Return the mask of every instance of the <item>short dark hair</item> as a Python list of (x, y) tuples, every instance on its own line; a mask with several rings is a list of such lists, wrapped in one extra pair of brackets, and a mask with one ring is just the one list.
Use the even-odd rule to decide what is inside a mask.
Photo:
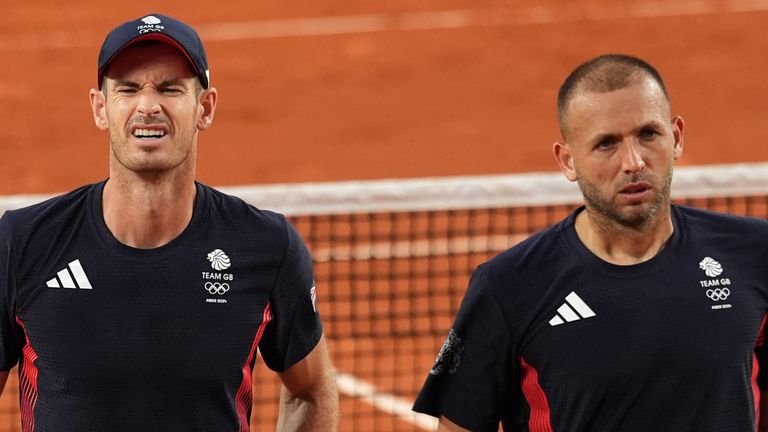
[(644, 79), (650, 79), (656, 82), (661, 89), (668, 103), (669, 96), (660, 74), (653, 66), (641, 59), (630, 55), (620, 54), (604, 54), (582, 64), (572, 71), (565, 80), (559, 89), (557, 103), (557, 113), (561, 132), (565, 136), (566, 113), (569, 103), (578, 91), (609, 92), (627, 87)]

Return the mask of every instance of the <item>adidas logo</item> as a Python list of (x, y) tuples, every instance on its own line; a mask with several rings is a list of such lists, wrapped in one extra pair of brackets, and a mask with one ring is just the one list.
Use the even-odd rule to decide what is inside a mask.
[(76, 259), (68, 264), (68, 266), (58, 272), (57, 271), (57, 276), (51, 279), (46, 282), (47, 287), (52, 288), (68, 288), (93, 289), (78, 259)]
[(566, 298), (566, 302), (557, 309), (557, 314), (548, 322), (552, 326), (562, 325), (565, 322), (570, 322), (597, 316), (594, 312), (575, 292), (571, 292)]

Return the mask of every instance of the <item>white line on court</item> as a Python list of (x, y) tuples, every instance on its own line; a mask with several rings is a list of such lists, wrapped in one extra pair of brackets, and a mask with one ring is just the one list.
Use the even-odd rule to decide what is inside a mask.
[(404, 421), (412, 424), (424, 430), (433, 431), (437, 428), (437, 419), (426, 415), (411, 411), (412, 402), (391, 394), (378, 391), (373, 385), (348, 374), (339, 373), (336, 380), (339, 391), (348, 396), (359, 399), (386, 413), (390, 414)]
[[(507, 7), (379, 14), (238, 21), (194, 24), (205, 42), (236, 40), (318, 36), (396, 31), (431, 30), (497, 26), (513, 26), (640, 18), (650, 18), (768, 11), (768, 0), (680, 0), (673, 2), (665, 0), (636, 2), (619, 2), (596, 5), (585, 5), (577, 3), (554, 4), (514, 8)], [(48, 33), (26, 33), (0, 34), (0, 52), (8, 52), (50, 49), (68, 49), (98, 46), (103, 40), (103, 34), (84, 31), (61, 31)]]

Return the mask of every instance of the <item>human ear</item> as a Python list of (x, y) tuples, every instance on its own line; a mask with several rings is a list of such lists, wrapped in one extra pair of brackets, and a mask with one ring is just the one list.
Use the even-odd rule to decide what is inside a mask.
[(106, 98), (103, 92), (93, 87), (89, 92), (90, 103), (95, 124), (97, 128), (103, 131), (108, 129), (108, 121), (105, 108), (106, 104)]
[(202, 108), (202, 112), (197, 122), (197, 130), (204, 130), (208, 128), (212, 125), (218, 98), (217, 91), (215, 88), (211, 87), (202, 91), (200, 104)]
[(672, 125), (674, 141), (674, 160), (678, 159), (682, 156), (683, 152), (683, 131), (685, 126), (684, 121), (681, 116), (675, 116), (672, 120)]
[(553, 154), (561, 170), (566, 178), (570, 181), (576, 181), (577, 177), (571, 150), (566, 142), (555, 142), (553, 145)]

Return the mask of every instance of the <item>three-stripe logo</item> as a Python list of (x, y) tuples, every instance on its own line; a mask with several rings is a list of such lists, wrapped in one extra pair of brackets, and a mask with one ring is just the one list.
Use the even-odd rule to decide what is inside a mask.
[(573, 291), (566, 297), (566, 302), (561, 305), (557, 310), (557, 314), (552, 318), (550, 319), (549, 324), (553, 326), (561, 325), (565, 322), (571, 322), (596, 316), (595, 312)]
[(68, 266), (57, 272), (57, 276), (47, 281), (46, 286), (50, 288), (67, 288), (74, 289), (78, 288), (83, 289), (93, 289), (87, 277), (80, 262), (76, 259), (68, 264)]

